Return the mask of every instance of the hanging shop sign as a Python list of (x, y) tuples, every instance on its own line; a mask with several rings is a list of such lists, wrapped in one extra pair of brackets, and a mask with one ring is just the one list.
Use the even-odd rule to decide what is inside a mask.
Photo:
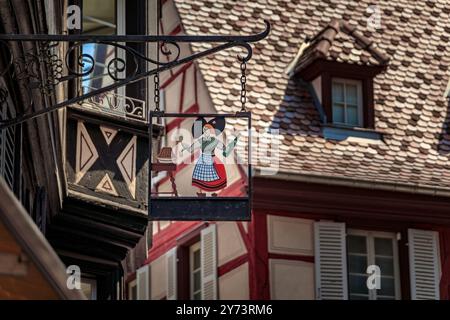
[(153, 132), (153, 125), (164, 126), (166, 129), (160, 138), (157, 149), (150, 143), (151, 162), (150, 167), (150, 176), (149, 217), (154, 220), (250, 220), (252, 183), (251, 172), (251, 114), (245, 111), (234, 114), (178, 114), (159, 112), (150, 112), (150, 132)]

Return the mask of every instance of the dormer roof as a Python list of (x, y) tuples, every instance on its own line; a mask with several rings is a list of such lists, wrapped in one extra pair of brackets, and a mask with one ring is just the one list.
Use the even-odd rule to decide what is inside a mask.
[(296, 73), (301, 72), (313, 62), (319, 59), (344, 63), (368, 66), (381, 67), (387, 65), (389, 58), (385, 53), (378, 49), (372, 40), (365, 36), (354, 27), (344, 20), (333, 19), (311, 39), (305, 41), (307, 46), (303, 51), (296, 62), (293, 72)]

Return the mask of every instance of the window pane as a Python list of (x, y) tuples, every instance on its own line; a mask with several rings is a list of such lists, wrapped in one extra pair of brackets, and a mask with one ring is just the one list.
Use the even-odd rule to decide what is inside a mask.
[(198, 270), (198, 272), (195, 272), (193, 276), (193, 290), (194, 292), (200, 290), (201, 288), (201, 274)]
[(368, 294), (368, 289), (366, 283), (367, 279), (367, 275), (349, 275), (349, 292), (352, 293)]
[(345, 123), (344, 112), (344, 106), (341, 104), (334, 104), (333, 107), (333, 122), (338, 123)]
[(200, 268), (200, 250), (198, 250), (193, 253), (194, 262), (193, 260), (193, 266), (194, 270)]
[(395, 281), (393, 278), (389, 278), (381, 277), (381, 287), (378, 291), (377, 289), (377, 295), (390, 296), (395, 297)]
[(333, 102), (336, 103), (344, 103), (344, 85), (341, 83), (337, 83), (333, 82), (332, 89), (332, 94)]
[(116, 7), (115, 0), (83, 0), (83, 4), (82, 8), (83, 12), (83, 34), (90, 34), (111, 35), (116, 33)]
[[(83, 34), (106, 35), (112, 35), (117, 34), (116, 13), (116, 0), (83, 0), (82, 15), (83, 13), (82, 28)], [(116, 49), (112, 46), (104, 44), (94, 44), (84, 44), (82, 49), (84, 54), (90, 55), (95, 61), (95, 66), (92, 72), (82, 78), (82, 84), (84, 93), (109, 85), (113, 83), (113, 79), (108, 76), (108, 65), (116, 56)], [(92, 58), (83, 57), (83, 72), (89, 71), (92, 67)], [(112, 63), (109, 69), (114, 76), (118, 77), (117, 68), (123, 67)], [(104, 104), (107, 107), (107, 99), (98, 98), (95, 102)]]
[(131, 290), (131, 300), (137, 300), (137, 285), (134, 285)]
[(395, 296), (377, 296), (377, 300), (395, 300)]
[(381, 275), (393, 276), (394, 274), (393, 258), (384, 258), (376, 257), (375, 260), (375, 264), (379, 266), (380, 268)]
[(194, 300), (201, 300), (201, 292), (198, 292), (194, 294)]
[(92, 287), (91, 283), (83, 282), (82, 280), (81, 285), (81, 289), (84, 295), (90, 300), (92, 300), (93, 287)]
[(380, 238), (375, 238), (375, 254), (377, 255), (392, 256), (393, 254), (393, 241), (392, 239)]
[(357, 236), (351, 235), (347, 237), (348, 252), (351, 253), (359, 253), (366, 254), (367, 251), (366, 246), (366, 237), (362, 236)]
[(350, 294), (349, 299), (352, 300), (367, 300), (369, 299), (368, 295), (358, 295)]
[(365, 256), (357, 256), (349, 254), (348, 256), (348, 260), (349, 272), (352, 273), (359, 273), (364, 274), (366, 273), (367, 265), (367, 257)]
[(346, 123), (350, 125), (358, 125), (359, 121), (358, 113), (358, 109), (357, 106), (347, 105), (347, 119)]
[(356, 85), (348, 84), (346, 86), (346, 102), (347, 104), (356, 105), (358, 104), (357, 87)]

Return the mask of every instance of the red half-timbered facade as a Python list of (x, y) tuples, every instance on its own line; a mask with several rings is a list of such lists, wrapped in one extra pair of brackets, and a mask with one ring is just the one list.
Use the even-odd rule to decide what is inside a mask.
[[(250, 222), (184, 222), (154, 221), (153, 226), (153, 243), (148, 258), (135, 275), (130, 275), (129, 289), (142, 299), (450, 299), (450, 138), (448, 130), (449, 111), (446, 90), (449, 79), (450, 51), (448, 47), (450, 13), (441, 1), (417, 3), (401, 1), (395, 6), (385, 1), (375, 8), (381, 16), (381, 25), (371, 25), (368, 21), (374, 11), (367, 11), (370, 1), (352, 2), (343, 0), (337, 5), (324, 1), (257, 1), (243, 4), (228, 0), (212, 1), (169, 1), (163, 1), (162, 29), (166, 34), (254, 32), (258, 27), (257, 21), (267, 18), (273, 23), (269, 38), (255, 45), (254, 56), (248, 67), (248, 97), (255, 130), (279, 130), (276, 134), (281, 142), (271, 164), (276, 163), (276, 170), (267, 171), (267, 166), (257, 162), (253, 184), (253, 213)], [(236, 51), (221, 53), (165, 74), (163, 84), (166, 110), (181, 112), (230, 112), (239, 110), (238, 64), (234, 61)], [(236, 190), (242, 187), (243, 173), (237, 167), (233, 182)], [(171, 182), (165, 176), (152, 188), (162, 188)], [(176, 179), (187, 179), (182, 167), (177, 167)], [(180, 123), (166, 124), (166, 131), (174, 130)], [(378, 276), (376, 282), (368, 283), (370, 275)], [(197, 46), (182, 49), (195, 51)]]

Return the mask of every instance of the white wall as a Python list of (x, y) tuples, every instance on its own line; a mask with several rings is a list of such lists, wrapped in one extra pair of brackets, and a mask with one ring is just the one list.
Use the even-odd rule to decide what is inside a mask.
[(218, 251), (218, 265), (220, 266), (248, 252), (246, 248), (239, 231), (237, 224), (234, 222), (217, 222)]
[(219, 278), (219, 299), (224, 300), (249, 300), (249, 276), (248, 263), (245, 263), (237, 268), (225, 274)]
[(150, 296), (152, 300), (160, 300), (166, 296), (166, 270), (165, 255), (162, 256), (153, 261), (150, 265), (150, 271), (151, 277), (150, 286)]
[(271, 292), (271, 299), (278, 300), (278, 299), (293, 300), (313, 300), (315, 291), (314, 282), (314, 264), (309, 262), (275, 259), (270, 259), (269, 261)]
[[(313, 228), (313, 220), (279, 216), (267, 215), (268, 249), (270, 253), (293, 256), (313, 257), (314, 253)], [(269, 259), (269, 265), (271, 296), (272, 299), (314, 299), (315, 290), (314, 271), (314, 263), (305, 261), (282, 259)]]
[(313, 237), (313, 220), (287, 217), (269, 215), (267, 216), (268, 238), (268, 250), (272, 253), (287, 254), (300, 255), (313, 256), (313, 250), (314, 246)]

